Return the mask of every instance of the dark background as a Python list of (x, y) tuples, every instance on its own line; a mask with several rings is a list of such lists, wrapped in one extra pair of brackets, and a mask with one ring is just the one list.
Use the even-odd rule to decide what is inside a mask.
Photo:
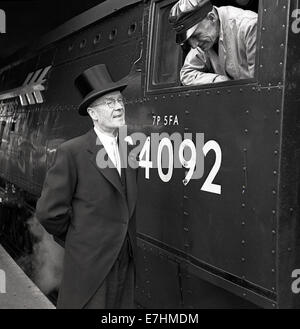
[(24, 0), (22, 1), (0, 1), (0, 9), (3, 9), (6, 13), (6, 34), (0, 34), (0, 67), (9, 62), (14, 56), (18, 50), (21, 52), (23, 47), (33, 42), (41, 36), (55, 28), (71, 18), (95, 6), (104, 1), (104, 0), (77, 0), (72, 1), (62, 0)]

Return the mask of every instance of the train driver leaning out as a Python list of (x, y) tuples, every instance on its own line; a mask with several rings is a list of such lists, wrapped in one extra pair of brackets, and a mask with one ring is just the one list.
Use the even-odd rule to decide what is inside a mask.
[(172, 8), (169, 15), (169, 21), (176, 32), (176, 42), (181, 45), (186, 44), (192, 48), (187, 55), (183, 66), (180, 72), (180, 77), (182, 85), (195, 85), (250, 78), (254, 76), (255, 65), (256, 45), (257, 13), (230, 6), (215, 7), (209, 0), (179, 0)]

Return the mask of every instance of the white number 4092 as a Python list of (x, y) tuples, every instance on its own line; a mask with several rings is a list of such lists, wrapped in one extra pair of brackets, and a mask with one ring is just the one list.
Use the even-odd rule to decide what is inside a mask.
[[(170, 181), (172, 177), (174, 167), (178, 168), (174, 160), (174, 148), (172, 143), (169, 138), (162, 138), (158, 145), (157, 153), (152, 155), (157, 156), (157, 161), (155, 161), (160, 179), (166, 183)], [(202, 177), (203, 173), (199, 176), (195, 175), (196, 166), (201, 166), (202, 164), (197, 162), (197, 150), (193, 141), (189, 139), (185, 139), (180, 145), (178, 149), (178, 158), (181, 166), (187, 169), (185, 178), (183, 180), (183, 184), (187, 185), (191, 179), (198, 179)], [(216, 194), (221, 194), (221, 185), (214, 184), (213, 182), (221, 166), (222, 158), (222, 152), (219, 144), (215, 141), (211, 140), (206, 143), (201, 150), (204, 157), (211, 151), (215, 151), (215, 162), (201, 189), (203, 191)], [(139, 155), (139, 166), (145, 169), (145, 178), (149, 180), (150, 174), (150, 169), (154, 168), (154, 163), (150, 160), (151, 148), (151, 138), (148, 136)], [(168, 160), (164, 168), (167, 168), (166, 174), (162, 169), (163, 158)], [(192, 153), (188, 161), (185, 157), (185, 151), (187, 149)], [(163, 156), (167, 154), (167, 158)], [(162, 154), (164, 150), (166, 153)]]

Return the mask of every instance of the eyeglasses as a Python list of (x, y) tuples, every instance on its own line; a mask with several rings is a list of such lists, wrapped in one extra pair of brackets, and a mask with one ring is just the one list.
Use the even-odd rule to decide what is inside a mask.
[(122, 98), (116, 98), (118, 99), (110, 98), (109, 98), (102, 102), (99, 102), (99, 103), (94, 106), (97, 106), (103, 104), (107, 105), (110, 109), (114, 109), (117, 105), (117, 103), (121, 104), (123, 106), (125, 104), (125, 100), (122, 96)]

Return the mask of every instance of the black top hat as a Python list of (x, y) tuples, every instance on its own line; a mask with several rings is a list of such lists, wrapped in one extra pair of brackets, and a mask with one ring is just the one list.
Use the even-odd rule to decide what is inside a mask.
[(127, 85), (124, 81), (122, 83), (118, 82), (113, 82), (111, 77), (107, 69), (105, 64), (100, 64), (94, 66), (87, 69), (75, 79), (75, 84), (78, 89), (82, 95), (83, 99), (79, 106), (78, 110), (80, 115), (88, 115), (87, 111), (87, 107), (95, 100), (99, 97), (105, 94), (113, 91), (118, 90), (122, 91)]

